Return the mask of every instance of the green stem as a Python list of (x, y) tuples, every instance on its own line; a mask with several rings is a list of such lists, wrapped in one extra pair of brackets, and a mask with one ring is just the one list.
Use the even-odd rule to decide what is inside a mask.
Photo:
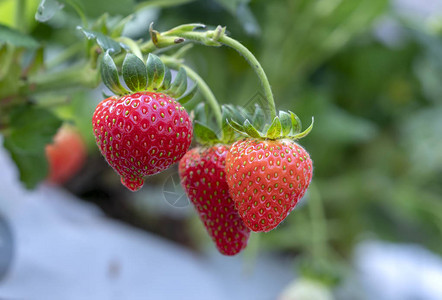
[(164, 57), (160, 57), (164, 63), (169, 67), (173, 69), (178, 69), (181, 67), (185, 69), (188, 76), (198, 85), (198, 89), (206, 100), (208, 104), (212, 109), (214, 113), (217, 124), (221, 130), (222, 126), (222, 114), (221, 109), (217, 100), (210, 88), (204, 80), (192, 69), (173, 58), (169, 57)]
[(266, 75), (262, 67), (259, 62), (253, 54), (243, 45), (237, 41), (225, 35), (221, 35), (218, 40), (219, 42), (234, 49), (242, 55), (247, 60), (249, 64), (253, 69), (260, 80), (263, 88), (265, 97), (267, 101), (268, 107), (270, 109), (271, 121), (276, 117), (276, 109), (273, 95), (270, 84)]
[(319, 190), (313, 182), (310, 186), (310, 198), (308, 204), (310, 217), (311, 221), (312, 239), (312, 255), (314, 260), (319, 260), (325, 257), (327, 250), (327, 234), (325, 216), (324, 210), (321, 197)]
[(181, 37), (189, 41), (192, 41), (204, 44), (210, 46), (218, 46), (225, 45), (234, 49), (244, 57), (255, 72), (261, 82), (270, 113), (270, 116), (272, 120), (276, 117), (276, 109), (273, 95), (269, 81), (261, 65), (254, 55), (242, 44), (234, 39), (225, 35), (225, 28), (219, 26), (214, 30), (204, 32), (188, 31), (175, 28), (163, 34), (156, 34), (157, 44), (161, 44), (163, 47), (168, 43), (172, 44), (174, 37)]
[(26, 0), (16, 0), (15, 15), (15, 26), (18, 30), (22, 32), (26, 32), (27, 28), (26, 19)]

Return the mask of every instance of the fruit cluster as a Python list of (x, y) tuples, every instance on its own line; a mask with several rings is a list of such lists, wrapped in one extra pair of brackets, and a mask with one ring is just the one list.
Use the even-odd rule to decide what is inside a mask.
[[(120, 76), (116, 65), (109, 53), (104, 53), (101, 65), (101, 75), (106, 86), (117, 95), (109, 97), (98, 104), (92, 119), (94, 133), (98, 147), (109, 165), (120, 175), (122, 184), (132, 191), (142, 188), (144, 176), (156, 174), (179, 162), (179, 173), (183, 187), (219, 251), (225, 255), (235, 255), (246, 247), (250, 232), (267, 232), (275, 228), (285, 219), (305, 193), (312, 178), (313, 167), (309, 154), (294, 141), (310, 133), (312, 125), (302, 133), (299, 118), (291, 112), (272, 113), (270, 126), (265, 122), (267, 118), (258, 105), (252, 115), (242, 109), (227, 105), (222, 107), (218, 134), (198, 120), (192, 120), (182, 105), (194, 95), (197, 84), (187, 93), (187, 76), (185, 67), (180, 69), (173, 83), (170, 71), (159, 57), (150, 53), (146, 62), (133, 54), (127, 54), (121, 67), (125, 88), (120, 82)], [(199, 146), (189, 150), (194, 134)], [(157, 32), (154, 40), (159, 41), (161, 35)], [(225, 31), (220, 31), (216, 37), (220, 38)], [(179, 34), (181, 29), (170, 33)]]

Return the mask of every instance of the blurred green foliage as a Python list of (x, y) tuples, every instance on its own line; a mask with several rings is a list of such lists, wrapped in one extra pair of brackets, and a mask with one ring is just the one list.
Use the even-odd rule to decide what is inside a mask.
[[(147, 26), (153, 20), (158, 31), (165, 30), (184, 23), (201, 22), (211, 26), (226, 25), (230, 35), (247, 45), (263, 64), (272, 86), (278, 108), (295, 111), (305, 124), (315, 116), (315, 126), (311, 134), (299, 142), (309, 151), (314, 162), (314, 184), (304, 200), (278, 229), (261, 236), (260, 249), (301, 253), (308, 257), (348, 258), (355, 244), (363, 238), (379, 238), (399, 242), (418, 243), (442, 254), (442, 84), (442, 34), (422, 21), (416, 23), (397, 15), (388, 0), (309, 0), (243, 1), (239, 0), (195, 1), (77, 1), (85, 15), (79, 15), (74, 6), (59, 12), (47, 23), (28, 22), (31, 35), (36, 41), (48, 45), (46, 53), (50, 59), (64, 51), (79, 51), (68, 60), (55, 61), (54, 68), (66, 68), (85, 58), (81, 55), (84, 39), (75, 27), (106, 11), (109, 15), (108, 22), (113, 24), (138, 8), (133, 24), (124, 33), (133, 38), (148, 39)], [(186, 62), (204, 78), (222, 103), (246, 105), (260, 92), (259, 83), (243, 58), (230, 49), (195, 46), (186, 57)], [(55, 112), (60, 118), (75, 123), (93, 146), (90, 120), (94, 106), (101, 98), (84, 90), (69, 89), (61, 92), (36, 96), (34, 100), (44, 106), (68, 98)], [(388, 19), (396, 24), (400, 37), (390, 37), (396, 43), (387, 43), (374, 33), (382, 29), (382, 19)], [(164, 182), (161, 174), (151, 179), (152, 184)], [(155, 218), (154, 214), (137, 212), (137, 216)], [(198, 97), (192, 102), (195, 106), (202, 98)], [(164, 201), (158, 198), (145, 201)], [(59, 1), (68, 6), (69, 1)]]

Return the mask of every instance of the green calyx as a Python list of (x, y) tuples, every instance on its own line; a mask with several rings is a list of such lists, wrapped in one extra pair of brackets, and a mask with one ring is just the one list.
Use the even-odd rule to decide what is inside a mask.
[[(120, 73), (108, 50), (103, 56), (100, 69), (103, 82), (113, 93), (120, 96), (142, 91), (157, 92), (162, 92), (174, 98), (182, 104), (188, 102), (197, 93), (197, 86), (195, 85), (187, 92), (187, 75), (185, 68), (180, 68), (173, 82), (171, 72), (165, 65), (158, 56), (149, 53), (146, 63), (139, 57), (131, 53), (127, 53), (121, 67)], [(121, 74), (126, 87), (123, 86), (120, 81)]]
[(226, 105), (221, 106), (222, 116), (222, 123), (221, 127), (216, 132), (208, 126), (207, 113), (204, 104), (199, 104), (195, 110), (195, 116), (197, 120), (194, 123), (194, 137), (198, 143), (207, 147), (217, 144), (230, 144), (234, 142), (237, 137), (235, 130), (227, 123), (227, 119), (229, 118), (230, 114), (228, 109)]
[[(268, 139), (272, 140), (283, 139), (289, 139), (296, 140), (304, 137), (309, 134), (313, 127), (314, 119), (312, 116), (312, 122), (306, 130), (302, 131), (302, 125), (300, 120), (296, 114), (292, 112), (279, 111), (279, 116), (274, 117), (270, 125), (265, 124), (265, 115), (260, 107), (256, 105), (253, 115), (249, 114), (243, 109), (240, 108), (230, 109), (234, 117), (226, 121), (236, 132), (243, 136), (260, 139)], [(263, 128), (262, 132), (256, 128)]]

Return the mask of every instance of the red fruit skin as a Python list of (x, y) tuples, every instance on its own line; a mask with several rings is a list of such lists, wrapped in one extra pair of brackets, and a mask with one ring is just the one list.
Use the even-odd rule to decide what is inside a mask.
[(218, 145), (210, 148), (196, 148), (189, 150), (181, 160), (179, 166), (179, 174), (181, 179), (181, 183), (197, 212), (207, 231), (211, 237), (220, 253), (229, 256), (235, 255), (242, 251), (247, 245), (250, 231), (245, 225), (236, 210), (234, 202), (229, 195), (227, 183), (225, 179), (225, 158), (229, 147), (222, 145)]
[(53, 143), (46, 146), (45, 150), (49, 165), (49, 174), (47, 178), (48, 182), (58, 185), (62, 185), (74, 176), (83, 166), (87, 156), (87, 152), (85, 144), (79, 133), (72, 129), (67, 127), (61, 127), (54, 137)]
[(238, 211), (244, 222), (254, 232), (267, 232), (277, 227), (295, 207), (297, 203), (304, 195), (312, 179), (313, 166), (309, 155), (301, 146), (290, 140), (266, 140), (244, 139), (233, 144), (226, 157), (226, 167), (227, 181), (230, 193), (236, 204)]
[(185, 154), (191, 143), (193, 130), (191, 121), (185, 109), (177, 102), (166, 94), (149, 92), (140, 92), (120, 97), (111, 97), (104, 100), (97, 106), (92, 119), (94, 133), (98, 147), (108, 163), (121, 177), (122, 184), (132, 191), (140, 189), (144, 182), (143, 176), (156, 174), (166, 169), (179, 160)]

